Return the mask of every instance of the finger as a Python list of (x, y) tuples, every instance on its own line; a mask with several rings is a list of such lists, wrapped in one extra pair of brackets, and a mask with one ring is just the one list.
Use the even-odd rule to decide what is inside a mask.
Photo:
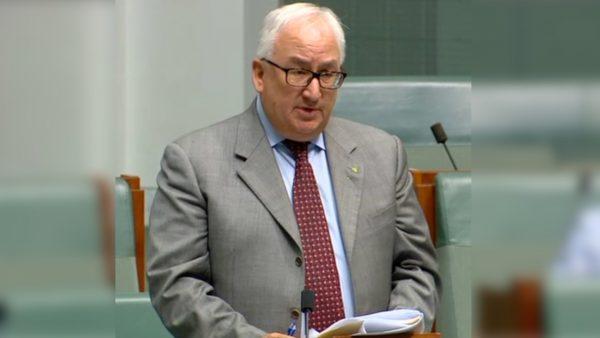
[(269, 333), (263, 338), (295, 338), (284, 334), (273, 332), (274, 333)]

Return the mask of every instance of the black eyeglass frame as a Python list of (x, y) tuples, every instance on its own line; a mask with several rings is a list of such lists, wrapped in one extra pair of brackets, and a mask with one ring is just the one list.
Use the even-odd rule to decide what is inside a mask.
[[(317, 78), (320, 87), (324, 89), (335, 90), (339, 89), (343, 85), (344, 81), (348, 74), (344, 72), (333, 71), (335, 72), (326, 71), (322, 72), (314, 72), (310, 70), (301, 68), (286, 68), (281, 66), (277, 64), (272, 61), (265, 58), (261, 58), (261, 60), (266, 62), (285, 72), (286, 78), (286, 83), (291, 86), (300, 88), (304, 88), (308, 87), (314, 78)], [(312, 75), (305, 85), (299, 85), (291, 84), (288, 80), (288, 74), (291, 70), (310, 72)], [(321, 82), (321, 76), (324, 74), (341, 74), (341, 78), (339, 81), (339, 86), (335, 87), (325, 87)]]

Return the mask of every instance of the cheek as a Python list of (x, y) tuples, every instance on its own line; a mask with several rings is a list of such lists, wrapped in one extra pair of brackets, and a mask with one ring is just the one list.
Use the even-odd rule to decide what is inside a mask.
[(333, 109), (336, 102), (337, 97), (337, 93), (335, 92), (328, 95), (324, 96), (324, 103), (327, 107), (327, 111), (329, 112), (329, 115)]
[(296, 104), (298, 100), (299, 95), (294, 89), (287, 86), (288, 87), (278, 88), (275, 99), (279, 104), (282, 109), (287, 113), (291, 112)]
[(293, 105), (293, 101), (294, 100), (290, 99), (289, 95), (285, 93), (285, 91), (280, 90), (274, 93), (274, 100), (275, 104), (280, 112), (285, 114), (289, 113), (292, 109)]

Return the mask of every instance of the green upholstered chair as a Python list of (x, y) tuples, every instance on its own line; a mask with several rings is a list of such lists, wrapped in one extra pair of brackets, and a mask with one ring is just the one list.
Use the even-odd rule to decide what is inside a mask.
[(600, 312), (600, 280), (579, 280), (575, 278), (568, 278), (564, 280), (547, 281), (544, 291), (544, 311), (545, 337), (554, 338), (570, 337), (577, 338), (598, 337), (600, 330), (600, 322), (597, 317)]
[(102, 284), (106, 282), (107, 274), (101, 258), (103, 254), (103, 229), (101, 199), (97, 183), (88, 179), (75, 180), (67, 181), (54, 181), (0, 182), (0, 271), (4, 271), (0, 280), (0, 290), (7, 290), (14, 286), (20, 288), (30, 286), (49, 288), (55, 286), (60, 287), (72, 283), (78, 285)]
[(130, 186), (123, 178), (117, 177), (115, 180), (115, 272), (115, 288), (117, 292), (126, 291), (135, 291), (139, 290), (137, 275), (135, 256), (134, 222), (132, 198)]
[(57, 289), (18, 291), (1, 298), (7, 309), (7, 322), (0, 326), (0, 336), (7, 337), (52, 338), (105, 337), (111, 337), (114, 333), (114, 317), (112, 293), (109, 289), (94, 289), (70, 286), (70, 289), (57, 290)]
[(483, 174), (473, 177), (473, 224), (478, 225), (472, 229), (476, 252), (474, 264), (474, 278), (478, 285), (501, 286), (512, 282), (517, 278), (535, 278), (539, 279), (547, 274), (548, 270), (556, 259), (567, 233), (569, 225), (573, 223), (581, 198), (578, 188), (578, 176), (571, 172), (550, 172), (546, 173), (516, 174)]
[(1, 329), (0, 336), (15, 337), (99, 337), (108, 332), (112, 325), (112, 295), (108, 289), (108, 269), (105, 264), (103, 250), (104, 230), (102, 200), (98, 182), (83, 178), (67, 180), (46, 180), (19, 182), (0, 182), (0, 299), (6, 307), (6, 321)]
[(462, 80), (454, 80), (394, 77), (369, 80), (348, 80), (340, 90), (335, 109), (335, 115), (355, 121), (375, 126), (398, 136), (402, 138), (406, 144), (417, 145), (434, 145), (435, 141), (431, 134), (429, 127), (436, 122), (442, 122), (449, 137), (448, 144), (467, 144), (471, 143), (470, 114), (470, 82)]
[(442, 172), (437, 175), (436, 182), (437, 251), (443, 287), (441, 302), (437, 315), (436, 324), (437, 331), (441, 332), (444, 338), (462, 338), (471, 336), (471, 288), (470, 284), (471, 270), (471, 174), (464, 172)]
[[(115, 329), (116, 337), (131, 338), (158, 338), (171, 336), (163, 325), (151, 304), (148, 293), (139, 291), (138, 277), (136, 273), (134, 221), (134, 214), (130, 184), (122, 177), (116, 177), (115, 182), (115, 256), (116, 261), (115, 272), (116, 291), (115, 298)], [(148, 195), (148, 190), (144, 188), (144, 194)], [(148, 210), (144, 210), (146, 220)], [(155, 189), (149, 189), (151, 193)]]
[(115, 332), (117, 338), (161, 338), (172, 337), (164, 326), (151, 304), (148, 293), (117, 293), (115, 300), (116, 311), (115, 320)]
[(74, 253), (89, 254), (96, 254), (100, 253), (101, 243), (99, 234), (101, 225), (100, 199), (96, 184), (92, 181), (85, 179), (68, 181), (56, 181), (0, 182), (0, 221), (2, 226), (0, 230), (0, 254), (27, 256), (36, 256), (42, 253), (46, 255), (70, 255)]
[[(520, 300), (542, 298), (541, 290), (530, 290), (529, 295), (514, 293), (522, 283), (536, 282), (543, 288), (548, 281), (546, 277), (559, 257), (559, 253), (568, 232), (569, 226), (574, 221), (581, 198), (578, 188), (578, 175), (572, 171), (555, 172), (508, 173), (498, 174), (480, 174), (473, 177), (473, 240), (472, 283), (474, 292), (479, 302), (486, 289), (497, 295), (504, 295), (504, 302), (514, 296), (519, 296), (515, 302), (509, 303), (513, 310), (506, 310), (501, 314), (488, 305), (495, 305), (493, 299), (488, 299), (486, 304), (474, 301), (474, 313), (489, 319), (494, 316), (505, 317), (504, 325), (513, 330), (536, 329), (539, 316), (549, 310), (549, 304), (543, 299), (541, 306), (529, 303), (530, 312), (521, 306)], [(486, 329), (492, 331), (493, 327), (489, 325)]]
[(460, 169), (468, 169), (471, 165), (471, 131), (470, 98), (471, 86), (469, 81), (462, 79), (399, 77), (379, 77), (377, 78), (367, 78), (349, 79), (339, 91), (339, 97), (334, 111), (335, 115), (380, 128), (401, 138), (405, 144), (410, 167), (422, 169), (451, 169), (451, 165), (442, 147), (436, 144), (429, 127), (436, 122), (442, 122), (449, 138), (447, 143)]

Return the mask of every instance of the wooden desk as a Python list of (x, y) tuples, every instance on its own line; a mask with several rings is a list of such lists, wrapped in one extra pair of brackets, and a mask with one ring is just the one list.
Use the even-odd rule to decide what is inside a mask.
[[(424, 333), (420, 334), (414, 333), (409, 333), (393, 334), (377, 336), (375, 337), (382, 338), (442, 338), (442, 334), (435, 332), (437, 333)], [(353, 336), (336, 336), (333, 338), (350, 338)]]

